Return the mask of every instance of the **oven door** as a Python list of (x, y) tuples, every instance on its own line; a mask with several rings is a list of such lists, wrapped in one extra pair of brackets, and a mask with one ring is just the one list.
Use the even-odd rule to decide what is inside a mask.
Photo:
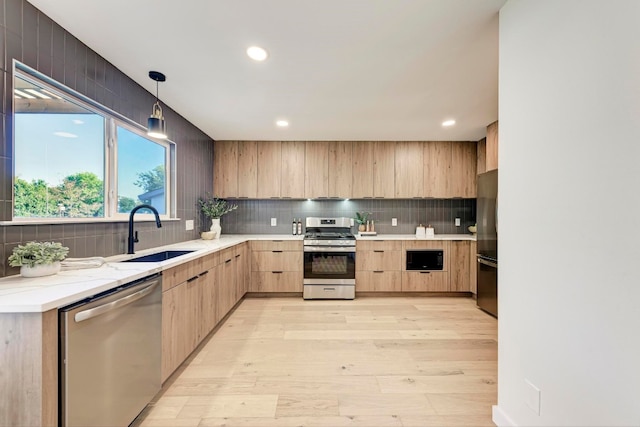
[(304, 275), (305, 283), (319, 283), (317, 279), (321, 279), (325, 283), (338, 283), (351, 284), (355, 283), (355, 247), (304, 246)]

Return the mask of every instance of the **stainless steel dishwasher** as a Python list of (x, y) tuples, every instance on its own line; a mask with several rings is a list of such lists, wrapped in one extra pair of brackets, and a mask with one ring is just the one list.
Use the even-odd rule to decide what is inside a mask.
[(60, 346), (60, 426), (89, 426), (128, 426), (150, 401), (161, 388), (161, 340), (162, 296), (161, 275), (156, 274), (59, 309)]

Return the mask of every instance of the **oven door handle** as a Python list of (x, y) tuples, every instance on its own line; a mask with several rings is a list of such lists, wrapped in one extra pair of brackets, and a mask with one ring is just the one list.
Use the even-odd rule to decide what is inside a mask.
[(356, 251), (355, 247), (342, 246), (338, 247), (332, 246), (303, 246), (303, 252), (332, 252), (351, 253), (355, 253)]

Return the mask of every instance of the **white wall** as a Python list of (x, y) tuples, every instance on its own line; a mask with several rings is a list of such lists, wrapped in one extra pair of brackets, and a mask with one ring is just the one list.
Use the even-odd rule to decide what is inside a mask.
[[(640, 425), (640, 1), (552, 0), (509, 0), (500, 13), (499, 122), (500, 261), (499, 278), (499, 397), (493, 420), (502, 425), (571, 426)], [(526, 378), (542, 391), (539, 417), (526, 404)]]

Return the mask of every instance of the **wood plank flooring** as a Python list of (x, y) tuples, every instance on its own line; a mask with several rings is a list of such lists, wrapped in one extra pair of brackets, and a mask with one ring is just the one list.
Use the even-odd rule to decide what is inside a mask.
[(225, 322), (164, 386), (163, 390), (133, 425), (137, 427), (153, 426), (298, 427), (471, 426), (491, 426), (491, 406), (497, 402), (497, 320), (476, 308), (475, 301), (469, 298), (409, 297), (362, 297), (352, 301), (305, 301), (299, 298), (246, 298)]

